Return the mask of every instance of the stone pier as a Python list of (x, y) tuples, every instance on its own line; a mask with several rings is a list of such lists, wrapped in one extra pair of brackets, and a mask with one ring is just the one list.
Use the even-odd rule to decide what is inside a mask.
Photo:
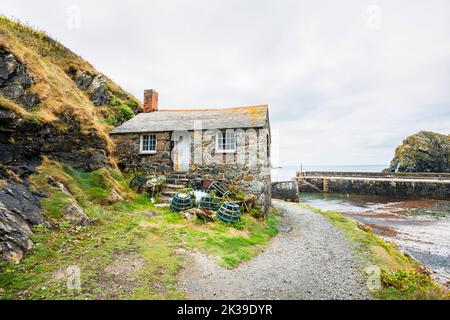
[(291, 202), (299, 202), (299, 195), (298, 182), (296, 181), (286, 181), (282, 182), (273, 182), (272, 185), (272, 198), (278, 199)]
[(401, 198), (424, 198), (446, 200), (450, 200), (450, 174), (446, 173), (377, 173), (355, 172), (298, 172), (295, 178), (298, 183), (299, 192), (319, 192), (349, 194), (361, 194), (387, 196), (393, 196)]

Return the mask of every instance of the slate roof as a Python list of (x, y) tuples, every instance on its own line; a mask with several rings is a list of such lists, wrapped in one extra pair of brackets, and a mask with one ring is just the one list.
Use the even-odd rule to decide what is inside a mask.
[(112, 134), (129, 133), (153, 132), (183, 130), (194, 130), (194, 121), (202, 121), (202, 129), (206, 130), (211, 129), (263, 128), (268, 122), (268, 105), (256, 105), (258, 106), (239, 107), (219, 109), (205, 109), (163, 110), (147, 113), (141, 113), (111, 131)]

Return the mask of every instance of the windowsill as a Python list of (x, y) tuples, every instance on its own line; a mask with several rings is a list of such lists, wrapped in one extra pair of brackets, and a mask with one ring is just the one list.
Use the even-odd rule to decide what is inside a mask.
[(151, 154), (155, 154), (158, 152), (154, 151), (140, 151), (140, 154), (148, 154), (146, 155)]
[(216, 153), (221, 153), (225, 154), (230, 153), (236, 153), (236, 150), (217, 150)]

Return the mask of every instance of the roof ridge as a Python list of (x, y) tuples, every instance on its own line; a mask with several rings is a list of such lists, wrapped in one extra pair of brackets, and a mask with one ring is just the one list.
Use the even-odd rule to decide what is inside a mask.
[(160, 109), (154, 112), (183, 112), (202, 111), (217, 111), (230, 110), (237, 109), (256, 108), (268, 108), (268, 104), (259, 104), (261, 105), (245, 106), (228, 107), (222, 108), (205, 108), (185, 109)]

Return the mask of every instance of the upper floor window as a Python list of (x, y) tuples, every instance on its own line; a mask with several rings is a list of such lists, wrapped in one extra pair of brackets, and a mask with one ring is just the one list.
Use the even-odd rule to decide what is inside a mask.
[(233, 131), (218, 131), (216, 134), (216, 152), (223, 153), (232, 153), (236, 152), (236, 133)]
[(140, 136), (140, 153), (143, 154), (155, 154), (156, 152), (156, 134), (144, 134)]

